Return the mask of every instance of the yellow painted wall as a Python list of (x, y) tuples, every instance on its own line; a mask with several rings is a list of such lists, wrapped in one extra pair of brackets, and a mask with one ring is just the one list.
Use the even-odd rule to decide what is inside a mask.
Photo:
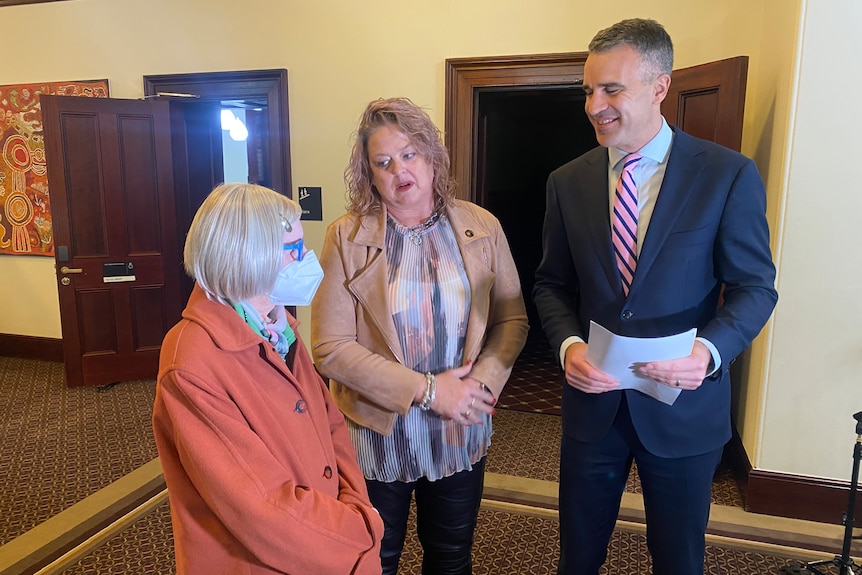
[[(751, 37), (758, 45), (754, 51), (759, 56), (750, 60), (749, 77), (756, 79), (747, 95), (743, 147), (743, 152), (755, 160), (766, 184), (768, 197), (767, 214), (771, 231), (771, 242), (775, 260), (780, 264), (778, 255), (784, 230), (782, 216), (787, 194), (787, 177), (791, 121), (795, 103), (800, 40), (802, 1), (766, 0), (763, 4), (763, 19), (759, 32)], [(774, 322), (770, 322), (761, 335), (751, 346), (744, 364), (741, 400), (738, 407), (736, 424), (753, 467), (761, 468), (762, 431), (765, 425), (765, 400), (770, 383), (769, 360), (773, 344)], [(785, 306), (782, 290), (779, 290), (779, 303), (776, 313)], [(810, 468), (810, 474), (824, 473)], [(778, 264), (779, 282), (782, 266)]]
[[(293, 186), (323, 186), (325, 221), (305, 223), (308, 244), (319, 249), (326, 224), (344, 211), (342, 171), (347, 158), (349, 136), (365, 103), (375, 97), (407, 96), (427, 108), (439, 126), (444, 124), (444, 60), (456, 57), (583, 51), (595, 31), (625, 17), (651, 17), (663, 22), (675, 40), (678, 68), (747, 53), (750, 63), (743, 152), (755, 158), (767, 183), (773, 232), (778, 239), (782, 199), (788, 193), (787, 170), (788, 119), (792, 112), (799, 0), (654, 0), (648, 3), (632, 0), (598, 4), (557, 0), (467, 0), (375, 5), (347, 0), (244, 0), (70, 0), (63, 2), (0, 8), (5, 44), (15, 56), (2, 59), (0, 84), (72, 79), (109, 78), (112, 97), (133, 98), (143, 95), (142, 75), (153, 74), (275, 68), (289, 69)], [(740, 423), (744, 441), (755, 466), (767, 459), (772, 470), (797, 470), (786, 454), (773, 449), (770, 429), (773, 403), (788, 390), (805, 403), (811, 384), (794, 377), (778, 386), (773, 381), (777, 354), (772, 343), (809, 330), (795, 322), (782, 334), (780, 321), (753, 346)], [(3, 255), (0, 260), (0, 333), (61, 337), (52, 259)], [(845, 458), (837, 456), (800, 469), (805, 474), (843, 478)], [(791, 221), (801, 236), (809, 229), (807, 221)], [(301, 309), (302, 333), (307, 337), (308, 315)], [(818, 309), (809, 299), (800, 304), (812, 314)], [(814, 442), (801, 441), (802, 451), (818, 449)]]
[(769, 365), (768, 387), (762, 411), (759, 467), (766, 470), (849, 479), (856, 425), (851, 415), (862, 410), (862, 309), (858, 214), (862, 213), (862, 194), (857, 178), (862, 112), (854, 96), (862, 91), (862, 66), (857, 59), (862, 50), (862, 5), (858, 0), (809, 0), (803, 3), (798, 92), (796, 96), (794, 120), (789, 133), (786, 196), (781, 215), (781, 241), (776, 252), (781, 264), (778, 286), (782, 301), (775, 317)]
[[(152, 74), (274, 68), (289, 69), (293, 185), (323, 186), (325, 222), (305, 225), (311, 246), (321, 243), (325, 224), (344, 211), (342, 172), (348, 149), (348, 138), (365, 103), (373, 98), (404, 95), (427, 107), (440, 127), (444, 121), (444, 60), (451, 57), (582, 51), (596, 30), (629, 16), (655, 17), (664, 23), (676, 41), (679, 67), (755, 51), (763, 17), (746, 2), (654, 1), (646, 11), (640, 2), (628, 0), (609, 6), (554, 0), (527, 3), (516, 0), (432, 2), (380, 7), (344, 0), (298, 1), (248, 0), (240, 3), (229, 0), (71, 0), (63, 2), (2, 8), (5, 46), (15, 46), (15, 58), (5, 58), (0, 71), (1, 84), (71, 79), (109, 78), (112, 97), (135, 98), (143, 94), (142, 75)], [(50, 258), (6, 256), (0, 258), (0, 277), (14, 280), (0, 282), (0, 303), (16, 309), (0, 312), (0, 333), (61, 337), (53, 263)]]

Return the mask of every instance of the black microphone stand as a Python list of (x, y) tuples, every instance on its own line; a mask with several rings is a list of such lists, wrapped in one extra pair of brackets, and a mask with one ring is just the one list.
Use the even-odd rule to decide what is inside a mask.
[(845, 515), (844, 524), (845, 528), (842, 551), (841, 555), (829, 560), (811, 562), (801, 565), (796, 565), (783, 568), (783, 572), (788, 575), (801, 574), (807, 571), (816, 575), (828, 575), (818, 568), (824, 565), (836, 565), (839, 569), (839, 575), (854, 575), (853, 569), (856, 565), (850, 555), (850, 550), (853, 539), (860, 539), (862, 536), (853, 536), (858, 478), (860, 465), (862, 458), (862, 412), (858, 412), (853, 416), (856, 421), (856, 439), (853, 452), (853, 463), (851, 477), (850, 490), (848, 498), (848, 507)]

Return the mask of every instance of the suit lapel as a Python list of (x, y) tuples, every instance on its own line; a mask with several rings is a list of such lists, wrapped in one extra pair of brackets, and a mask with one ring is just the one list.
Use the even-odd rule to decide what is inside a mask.
[(593, 248), (605, 277), (612, 289), (622, 291), (621, 281), (614, 254), (611, 237), (608, 171), (608, 153), (606, 148), (600, 147), (590, 152), (585, 158), (586, 163), (591, 167), (582, 174), (581, 187), (584, 206), (584, 224), (589, 230), (588, 235), (593, 243)]
[(676, 221), (686, 208), (692, 197), (691, 191), (699, 187), (697, 181), (704, 166), (695, 158), (702, 152), (695, 141), (682, 132), (676, 130), (664, 177), (649, 224), (639, 258), (631, 289), (634, 293), (647, 274), (661, 251)]

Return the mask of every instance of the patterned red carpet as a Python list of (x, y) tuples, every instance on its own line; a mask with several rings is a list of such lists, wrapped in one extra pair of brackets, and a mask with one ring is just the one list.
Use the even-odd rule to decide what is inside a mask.
[[(64, 384), (61, 364), (0, 357), (0, 478), (0, 544), (5, 543), (156, 456), (149, 423), (155, 387), (153, 381), (130, 382), (102, 390), (91, 388), (68, 389)], [(487, 466), (489, 472), (550, 481), (557, 481), (560, 418), (547, 413), (552, 409), (560, 375), (555, 365), (541, 367), (526, 363), (521, 372), (528, 375), (544, 368), (554, 378), (547, 391), (521, 392), (528, 387), (514, 383), (503, 393), (508, 405), (494, 419), (495, 432)], [(554, 573), (557, 557), (557, 524), (556, 520), (483, 508), (476, 537), (474, 573), (507, 575)], [(71, 573), (124, 573), (128, 575), (174, 573), (169, 509), (165, 503), (66, 572)], [(708, 551), (709, 573), (752, 575), (775, 573), (785, 558), (763, 556), (735, 549), (715, 547)], [(635, 533), (615, 533), (606, 573), (616, 575), (649, 573), (643, 537)], [(713, 501), (729, 505), (741, 505), (739, 492), (731, 478), (718, 477)], [(419, 544), (411, 538), (405, 551), (403, 574), (419, 573)], [(626, 490), (637, 491), (639, 487), (634, 472)]]
[[(473, 553), (473, 575), (555, 575), (558, 559), (558, 522), (553, 519), (493, 510), (481, 509)], [(164, 505), (66, 571), (63, 575), (105, 575), (112, 574), (139, 575), (171, 575), (175, 573), (168, 504)], [(742, 550), (728, 546), (707, 545), (705, 574), (712, 575), (779, 575), (781, 567), (787, 565), (789, 558)], [(612, 538), (602, 575), (644, 575), (651, 572), (651, 563), (647, 552), (645, 536), (637, 532), (617, 530)], [(419, 575), (421, 571), (421, 548), (416, 538), (408, 538), (399, 571), (400, 575)], [(411, 514), (409, 532), (415, 534), (415, 522)]]
[(510, 379), (499, 399), (498, 407), (506, 409), (554, 415), (560, 415), (560, 400), (563, 381), (563, 374), (559, 364), (559, 360), (551, 350), (544, 335), (539, 330), (533, 329), (528, 336), (527, 342), (513, 369)]
[(91, 387), (70, 389), (65, 386), (63, 364), (0, 357), (0, 491), (0, 546), (134, 470), (157, 456), (150, 422), (155, 386), (153, 381), (128, 382), (103, 390)]

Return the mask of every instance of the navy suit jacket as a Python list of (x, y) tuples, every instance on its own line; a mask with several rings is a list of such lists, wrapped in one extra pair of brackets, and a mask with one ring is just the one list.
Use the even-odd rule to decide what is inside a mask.
[[(700, 454), (720, 447), (731, 437), (729, 365), (761, 330), (778, 301), (765, 212), (765, 188), (753, 162), (735, 151), (688, 135), (676, 128), (667, 168), (641, 250), (629, 297), (624, 296), (611, 242), (607, 148), (597, 147), (554, 171), (548, 178), (543, 241), (543, 258), (537, 271), (533, 297), (553, 351), (558, 351), (564, 339), (575, 334), (587, 341), (590, 319), (620, 335), (642, 337), (666, 336), (697, 328), (698, 334), (715, 345), (722, 359), (720, 371), (705, 380), (697, 390), (683, 390), (672, 407), (633, 390), (586, 394), (565, 383), (562, 400), (563, 432), (581, 441), (594, 441), (605, 435), (613, 422), (622, 393), (626, 393), (632, 422), (646, 450), (663, 457), (680, 457)], [(723, 304), (718, 305), (723, 284)]]

